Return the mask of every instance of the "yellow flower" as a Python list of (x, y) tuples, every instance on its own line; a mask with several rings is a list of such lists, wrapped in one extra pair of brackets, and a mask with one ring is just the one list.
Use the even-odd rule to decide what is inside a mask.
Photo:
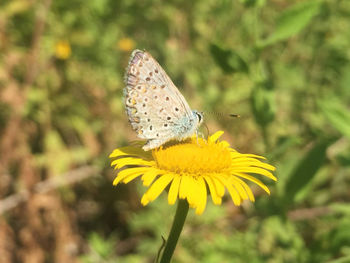
[(255, 200), (252, 191), (243, 179), (251, 181), (257, 184), (269, 194), (270, 192), (267, 186), (258, 179), (249, 174), (251, 173), (263, 175), (273, 180), (277, 180), (270, 171), (274, 171), (275, 167), (259, 160), (266, 158), (252, 154), (242, 154), (231, 148), (228, 142), (218, 140), (223, 133), (222, 131), (218, 131), (206, 140), (199, 138), (193, 137), (185, 141), (176, 143), (167, 147), (162, 147), (146, 152), (142, 150), (142, 145), (125, 147), (116, 149), (110, 154), (110, 158), (113, 158), (112, 165), (119, 171), (113, 183), (115, 186), (121, 182), (127, 183), (140, 176), (143, 184), (149, 188), (141, 199), (141, 203), (145, 205), (154, 200), (169, 186), (168, 195), (168, 204), (174, 204), (178, 198), (180, 199), (186, 199), (191, 207), (196, 209), (197, 214), (203, 213), (207, 200), (207, 189), (209, 190), (213, 203), (220, 206), (226, 188), (235, 205), (239, 206), (243, 200)]
[(132, 39), (128, 38), (123, 38), (119, 40), (117, 44), (119, 50), (126, 52), (128, 52), (134, 49), (135, 45), (135, 43)]
[(69, 58), (71, 54), (71, 47), (69, 42), (65, 40), (61, 40), (57, 42), (55, 46), (55, 54), (56, 58), (63, 60), (65, 60)]

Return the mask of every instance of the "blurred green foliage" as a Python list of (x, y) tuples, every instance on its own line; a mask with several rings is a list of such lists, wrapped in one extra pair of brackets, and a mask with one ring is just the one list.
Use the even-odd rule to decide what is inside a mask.
[[(263, 0), (141, 1), (137, 0), (49, 1), (3, 0), (0, 5), (0, 155), (1, 199), (5, 198), (48, 178), (57, 177), (80, 166), (94, 166), (100, 175), (52, 193), (62, 204), (54, 208), (65, 217), (52, 229), (66, 227), (77, 247), (70, 257), (85, 262), (151, 262), (162, 243), (161, 236), (167, 237), (175, 208), (167, 205), (165, 198), (159, 198), (146, 208), (140, 208), (139, 199), (145, 189), (136, 184), (114, 188), (111, 183), (115, 175), (109, 167), (108, 155), (114, 148), (126, 145), (136, 137), (127, 123), (122, 102), (123, 76), (132, 48), (148, 50), (161, 64), (193, 108), (210, 112), (237, 113), (242, 118), (230, 120), (206, 115), (206, 122), (211, 133), (219, 129), (225, 130), (225, 136), (238, 151), (267, 155), (269, 163), (277, 166), (278, 183), (271, 186), (271, 197), (256, 190), (257, 202), (237, 208), (228, 201), (218, 208), (210, 203), (202, 216), (190, 215), (174, 257), (174, 262), (350, 262), (349, 184), (350, 180), (350, 2), (346, 0)], [(22, 222), (17, 219), (26, 218), (26, 210), (6, 211), (5, 223), (12, 233), (19, 236), (7, 254), (10, 259), (22, 261), (32, 246), (23, 237), (23, 228), (37, 234), (29, 216)], [(45, 260), (35, 262), (71, 262), (57, 260), (59, 244), (68, 243), (56, 233), (42, 230), (42, 241), (35, 241)], [(51, 204), (43, 210), (50, 212)], [(0, 234), (5, 231), (0, 223)]]

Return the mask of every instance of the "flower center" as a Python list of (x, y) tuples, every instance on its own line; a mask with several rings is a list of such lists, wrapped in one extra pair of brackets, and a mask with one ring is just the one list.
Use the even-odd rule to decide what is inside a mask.
[(166, 148), (159, 148), (152, 151), (154, 159), (160, 169), (167, 170), (176, 173), (180, 173), (201, 174), (211, 172), (215, 172), (217, 173), (230, 167), (231, 161), (230, 151), (225, 147), (218, 143), (208, 142), (198, 137), (198, 143), (196, 138), (187, 141), (178, 143)]

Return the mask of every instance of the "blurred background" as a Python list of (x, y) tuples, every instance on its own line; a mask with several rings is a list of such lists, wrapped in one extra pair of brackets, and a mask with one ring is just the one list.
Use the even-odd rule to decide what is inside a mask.
[[(237, 208), (227, 197), (221, 206), (214, 206), (210, 199), (205, 212), (198, 217), (191, 210), (172, 262), (329, 262), (333, 263), (350, 262), (350, 143), (350, 2), (346, 0), (195, 0), (150, 1), (130, 0), (117, 1), (109, 0), (0, 0), (0, 262), (48, 262), (152, 262), (162, 243), (162, 236), (167, 238), (176, 206), (168, 206), (165, 194), (145, 208), (140, 205), (140, 198), (145, 189), (139, 181), (114, 188), (111, 183), (116, 175), (110, 167), (108, 156), (114, 148), (124, 146), (136, 138), (126, 118), (122, 101), (123, 77), (131, 51), (136, 48), (147, 50), (157, 59), (187, 99), (192, 108), (208, 112), (218, 112), (224, 115), (206, 114), (205, 121), (211, 134), (220, 129), (225, 131), (224, 137), (238, 151), (266, 156), (269, 162), (277, 167), (278, 183), (265, 180), (271, 189), (271, 197), (252, 185), (257, 200), (254, 204), (247, 202)], [(225, 117), (230, 113), (240, 114), (242, 118), (232, 119)]]

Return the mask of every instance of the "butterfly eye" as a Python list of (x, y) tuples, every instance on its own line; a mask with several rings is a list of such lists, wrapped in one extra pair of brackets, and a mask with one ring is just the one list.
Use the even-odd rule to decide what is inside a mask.
[(196, 114), (198, 118), (199, 124), (202, 120), (202, 115), (200, 113), (196, 112)]

